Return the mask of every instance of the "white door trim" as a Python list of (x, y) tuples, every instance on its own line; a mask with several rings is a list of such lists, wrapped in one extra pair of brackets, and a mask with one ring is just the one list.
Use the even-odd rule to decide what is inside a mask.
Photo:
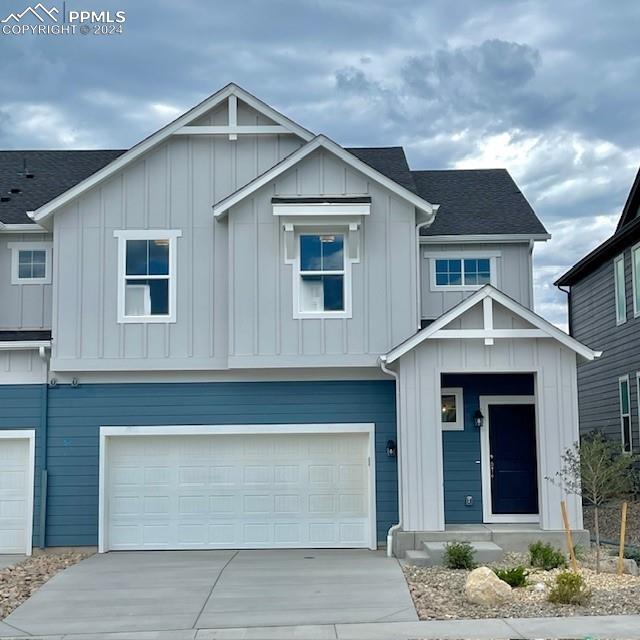
[(26, 539), (25, 552), (26, 556), (31, 556), (32, 552), (33, 524), (34, 515), (33, 511), (34, 503), (35, 477), (35, 429), (17, 429), (13, 430), (0, 430), (0, 440), (5, 439), (28, 439), (28, 474), (27, 481), (28, 493), (26, 503), (25, 526), (25, 535)]
[[(493, 514), (492, 507), (490, 461), (490, 444), (489, 440), (490, 424), (489, 409), (490, 405), (529, 404), (536, 405), (535, 396), (519, 396), (515, 395), (493, 396), (479, 396), (479, 405), (484, 418), (484, 424), (481, 430), (481, 463), (482, 485), (483, 519), (484, 523), (538, 523), (540, 519), (539, 514)], [(536, 428), (536, 438), (537, 458), (539, 458), (539, 440)], [(540, 500), (540, 486), (538, 486), (538, 500)]]
[(100, 426), (99, 477), (99, 501), (98, 546), (99, 553), (104, 553), (108, 548), (108, 541), (106, 535), (106, 521), (105, 512), (107, 501), (105, 482), (107, 467), (107, 438), (132, 436), (219, 435), (259, 435), (290, 434), (299, 435), (303, 434), (358, 433), (368, 434), (369, 438), (368, 448), (369, 466), (369, 512), (370, 516), (369, 539), (369, 548), (373, 550), (377, 549), (377, 535), (375, 467), (375, 423), (339, 423), (321, 424), (280, 424), (274, 425), (264, 424), (242, 425), (189, 425), (149, 426)]

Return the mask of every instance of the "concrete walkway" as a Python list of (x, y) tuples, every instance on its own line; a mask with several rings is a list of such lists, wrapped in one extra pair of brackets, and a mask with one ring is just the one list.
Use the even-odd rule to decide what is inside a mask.
[(123, 637), (131, 637), (133, 632), (151, 632), (150, 638), (156, 638), (156, 632), (169, 631), (172, 638), (179, 631), (201, 629), (303, 625), (326, 625), (386, 621), (418, 621), (400, 565), (382, 553), (363, 550), (303, 550), (239, 551), (124, 552), (95, 555), (56, 575), (0, 624), (0, 637), (19, 634), (63, 636), (73, 634), (126, 632)]
[[(30, 636), (30, 640), (414, 640), (418, 639), (429, 640), (516, 640), (540, 638), (549, 639), (591, 639), (640, 640), (640, 616), (617, 616), (599, 617), (467, 620), (323, 625), (254, 627), (246, 628), (200, 629), (92, 634), (88, 633), (60, 635)], [(0, 621), (0, 636), (5, 640), (23, 640), (27, 635), (9, 635), (10, 629), (3, 627)]]

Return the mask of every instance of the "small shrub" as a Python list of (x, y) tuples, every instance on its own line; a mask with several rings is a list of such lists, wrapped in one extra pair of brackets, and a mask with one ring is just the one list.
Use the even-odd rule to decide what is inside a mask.
[(531, 566), (541, 568), (548, 571), (557, 568), (564, 568), (567, 566), (565, 557), (563, 553), (548, 543), (543, 543), (542, 540), (529, 545), (530, 559)]
[(549, 592), (548, 599), (550, 602), (558, 604), (583, 605), (587, 603), (591, 596), (591, 592), (581, 575), (570, 571), (566, 571), (557, 575), (554, 584)]
[(640, 548), (628, 548), (630, 549), (625, 549), (624, 554), (624, 558), (633, 560), (640, 566)]
[(443, 560), (446, 567), (450, 569), (465, 569), (470, 570), (476, 567), (474, 559), (475, 552), (472, 547), (468, 542), (451, 542), (446, 544)]
[(493, 569), (498, 578), (509, 584), (513, 588), (522, 587), (526, 585), (527, 583), (528, 572), (524, 566), (520, 565), (515, 567), (506, 569)]

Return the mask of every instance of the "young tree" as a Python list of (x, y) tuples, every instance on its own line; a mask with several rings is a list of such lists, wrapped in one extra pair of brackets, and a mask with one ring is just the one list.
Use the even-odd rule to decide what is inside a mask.
[(567, 491), (579, 495), (594, 507), (594, 524), (596, 543), (596, 571), (600, 572), (600, 543), (599, 508), (610, 500), (630, 491), (632, 486), (632, 470), (637, 458), (620, 452), (619, 445), (607, 439), (600, 432), (594, 431), (583, 438), (581, 443), (577, 442), (562, 455), (563, 466), (556, 474), (555, 483), (564, 487)]

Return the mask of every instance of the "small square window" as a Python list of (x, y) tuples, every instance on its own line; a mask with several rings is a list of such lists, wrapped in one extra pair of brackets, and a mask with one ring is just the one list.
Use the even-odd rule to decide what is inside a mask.
[(441, 388), (441, 425), (443, 431), (459, 431), (464, 430), (463, 388)]
[(51, 243), (10, 243), (9, 246), (12, 251), (12, 284), (49, 284), (51, 281)]

